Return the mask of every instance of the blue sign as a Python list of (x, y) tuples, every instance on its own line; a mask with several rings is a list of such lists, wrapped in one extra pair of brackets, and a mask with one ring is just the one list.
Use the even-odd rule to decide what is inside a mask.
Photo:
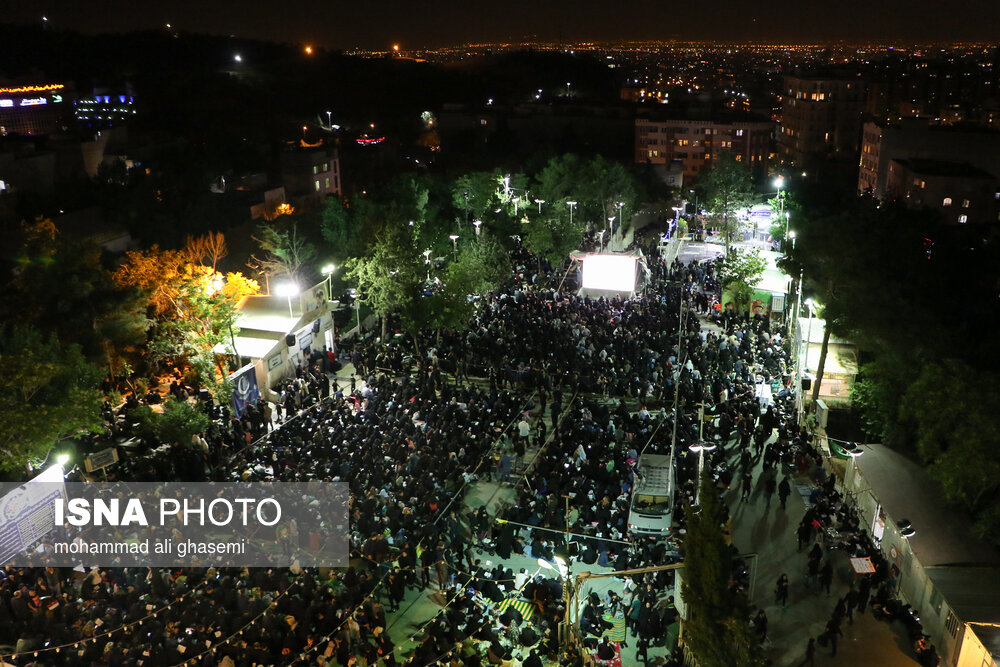
[(233, 385), (232, 404), (236, 416), (241, 418), (249, 405), (254, 405), (261, 398), (253, 364), (248, 364), (244, 368), (230, 376), (229, 380)]

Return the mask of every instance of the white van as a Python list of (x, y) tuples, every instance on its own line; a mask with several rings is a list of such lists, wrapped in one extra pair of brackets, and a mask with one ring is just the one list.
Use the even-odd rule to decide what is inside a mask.
[(669, 455), (642, 454), (639, 459), (639, 466), (635, 476), (628, 520), (628, 528), (635, 536), (668, 536), (670, 532), (674, 500), (675, 476), (672, 459)]

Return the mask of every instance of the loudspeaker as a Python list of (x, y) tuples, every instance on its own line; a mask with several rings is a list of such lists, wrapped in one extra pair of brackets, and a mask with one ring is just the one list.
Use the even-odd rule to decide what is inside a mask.
[(811, 382), (812, 382), (811, 378), (805, 377), (802, 380), (802, 390), (807, 391), (811, 390)]
[(287, 334), (285, 337), (286, 346), (291, 347), (295, 346), (296, 342), (296, 338), (294, 334)]

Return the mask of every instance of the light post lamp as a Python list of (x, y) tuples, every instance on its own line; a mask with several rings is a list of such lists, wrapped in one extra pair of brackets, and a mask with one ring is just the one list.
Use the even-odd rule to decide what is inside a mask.
[(614, 229), (613, 224), (617, 216), (610, 216), (608, 219), (608, 224), (607, 228), (609, 232), (609, 245), (614, 235)]
[(703, 437), (704, 415), (705, 404), (703, 400), (699, 405), (699, 438), (697, 442), (689, 446), (689, 451), (699, 454), (696, 489), (695, 506), (700, 506), (700, 499), (701, 477), (704, 465), (704, 456), (705, 452), (710, 452), (717, 448), (713, 442), (705, 442)]
[(433, 252), (429, 249), (422, 252), (423, 257), (424, 255), (427, 274), (427, 278), (426, 279), (429, 284), (430, 280), (430, 264), (429, 255)]
[(475, 227), (475, 231), (477, 238), (480, 234), (480, 229), (482, 224), (483, 224), (482, 220), (476, 220), (472, 223)]
[(292, 306), (292, 296), (299, 294), (299, 286), (293, 282), (284, 282), (286, 283), (281, 283), (276, 286), (276, 291), (278, 295), (287, 297), (289, 313), (289, 318), (294, 318)]
[[(795, 391), (798, 421), (801, 423), (801, 417), (804, 407), (804, 399), (802, 385), (804, 367), (808, 366), (808, 356), (810, 344), (814, 302), (811, 298), (805, 300), (805, 304), (809, 309), (809, 319), (807, 329), (807, 335), (804, 341), (805, 345), (804, 350), (800, 349), (797, 353), (796, 358), (798, 367)], [(801, 278), (799, 288), (801, 298), (802, 283), (801, 285)], [(802, 348), (803, 341), (799, 341), (799, 347)]]
[[(788, 218), (785, 213), (784, 208), (784, 192), (783, 188), (784, 184), (784, 177), (780, 175), (773, 181), (774, 188), (775, 186), (779, 205), (779, 220), (785, 218), (785, 235), (787, 238), (787, 226)], [(785, 239), (782, 239), (782, 247), (784, 248)]]
[(327, 110), (326, 113), (328, 117), (328, 127), (332, 129), (332, 112), (329, 110)]
[(540, 199), (536, 199), (534, 200), (538, 207), (538, 212), (540, 216), (542, 212), (541, 209), (543, 203), (544, 205), (545, 201), (546, 200)]
[(569, 208), (570, 212), (570, 223), (572, 227), (573, 216), (573, 212), (578, 202), (574, 201), (567, 201), (566, 203)]
[(619, 202), (615, 205), (618, 209), (619, 230), (624, 223), (623, 210), (624, 206), (624, 202)]
[[(336, 268), (334, 264), (331, 263), (324, 266), (321, 271), (327, 277), (327, 297), (328, 301), (332, 300), (332, 276)], [(336, 316), (335, 311), (331, 310), (332, 338), (332, 349), (335, 355), (337, 354), (336, 337)]]
[(602, 230), (598, 232), (598, 233), (600, 252), (603, 253), (603, 238), (606, 230)]
[(336, 269), (335, 265), (331, 263), (322, 267), (321, 272), (326, 278), (327, 286), (327, 295), (328, 299), (332, 299), (332, 276)]
[(457, 240), (460, 236), (456, 234), (453, 234), (449, 236), (450, 239), (453, 243), (454, 255), (457, 261)]

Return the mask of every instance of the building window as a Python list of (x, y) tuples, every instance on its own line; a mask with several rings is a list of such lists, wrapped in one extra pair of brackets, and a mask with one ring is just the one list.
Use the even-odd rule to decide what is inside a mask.
[(677, 145), (680, 146), (685, 146), (689, 145), (689, 140), (683, 139), (678, 139), (677, 141)]
[(943, 199), (942, 206), (944, 207), (948, 207), (952, 205), (952, 199), (949, 197), (947, 197)]
[(961, 215), (959, 216), (958, 217), (958, 222), (961, 223), (967, 223), (968, 219), (968, 215)]
[(742, 137), (744, 133), (744, 130), (740, 129), (736, 130), (736, 136), (738, 137)]
[(488, 123), (487, 119), (480, 119), (480, 122), (481, 126), (486, 126)]
[(968, 199), (963, 199), (962, 208), (969, 208), (970, 204), (970, 200)]
[(317, 179), (314, 183), (315, 189), (317, 192), (320, 191), (320, 181), (318, 180)]
[(312, 173), (315, 175), (319, 173), (319, 169), (318, 165), (313, 165)]
[(322, 165), (322, 171), (325, 172), (329, 171), (329, 163), (327, 162)]
[(329, 190), (330, 188), (330, 180), (329, 178), (325, 178), (325, 189)]

